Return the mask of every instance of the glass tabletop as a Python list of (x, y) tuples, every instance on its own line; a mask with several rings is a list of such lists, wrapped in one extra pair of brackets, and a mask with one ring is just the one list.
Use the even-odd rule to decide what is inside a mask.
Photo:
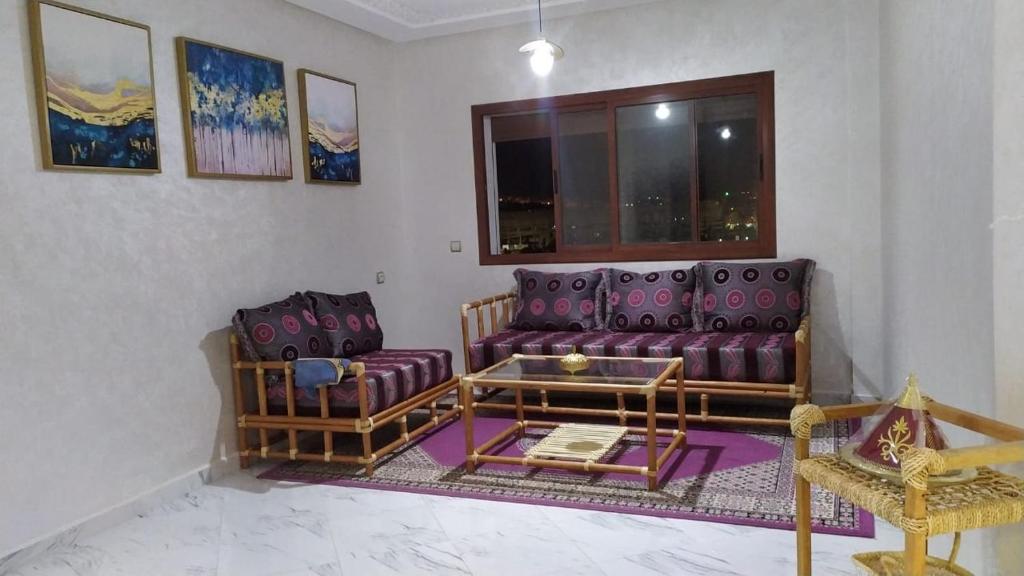
[(562, 367), (563, 356), (517, 355), (471, 376), (479, 383), (490, 381), (543, 381), (569, 383), (582, 383), (644, 386), (657, 378), (668, 369), (676, 358), (623, 358), (589, 357), (585, 367), (578, 367), (574, 370)]

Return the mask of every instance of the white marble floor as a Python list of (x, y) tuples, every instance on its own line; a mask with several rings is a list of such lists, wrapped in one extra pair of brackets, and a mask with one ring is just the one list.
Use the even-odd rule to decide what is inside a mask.
[[(53, 547), (24, 566), (7, 572), (2, 576), (118, 576), (302, 576), (446, 575), (451, 574), (535, 576), (584, 574), (647, 575), (783, 576), (795, 574), (795, 533), (786, 531), (568, 509), (350, 488), (293, 484), (255, 479), (254, 473), (236, 473), (112, 528)], [(876, 540), (822, 535), (814, 535), (815, 574), (840, 576), (857, 574), (848, 556), (855, 550), (898, 549), (902, 544), (901, 533), (879, 521)]]

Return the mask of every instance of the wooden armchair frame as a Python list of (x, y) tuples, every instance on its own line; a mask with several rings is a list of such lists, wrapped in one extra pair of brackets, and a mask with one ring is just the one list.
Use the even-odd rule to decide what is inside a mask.
[[(945, 450), (913, 449), (903, 458), (902, 473), (905, 489), (905, 501), (900, 526), (905, 532), (904, 574), (908, 576), (925, 576), (928, 529), (916, 529), (925, 525), (928, 519), (927, 501), (929, 475), (941, 474), (949, 470), (1024, 462), (1024, 429), (1020, 428), (937, 402), (928, 400), (928, 412), (936, 419), (950, 423), (999, 441), (1000, 443)], [(810, 439), (813, 426), (835, 420), (867, 417), (876, 413), (885, 403), (869, 403), (819, 408), (813, 405), (801, 406), (793, 411), (792, 430), (796, 439), (796, 512), (798, 563), (798, 576), (811, 576), (810, 481), (800, 473), (800, 461), (810, 458)], [(1014, 514), (1008, 513), (1006, 518), (989, 518), (975, 524), (998, 525)], [(1017, 516), (1024, 516), (1018, 509)]]
[[(709, 406), (711, 397), (767, 398), (789, 400), (796, 404), (803, 404), (809, 401), (811, 392), (811, 319), (808, 314), (802, 320), (796, 334), (796, 372), (794, 382), (786, 384), (696, 380), (688, 380), (684, 382), (686, 394), (699, 397), (700, 413), (685, 415), (688, 421), (734, 424), (789, 426), (789, 418), (742, 417), (710, 414)], [(465, 370), (467, 374), (471, 372), (470, 348), (473, 341), (496, 333), (510, 323), (517, 298), (516, 292), (508, 292), (463, 304), (460, 310)], [(556, 414), (573, 414), (576, 409), (568, 407), (550, 406), (545, 392), (541, 390), (540, 405), (526, 405), (522, 408), (528, 412), (538, 412)], [(493, 402), (480, 402), (476, 404), (480, 408), (502, 410), (514, 410), (515, 406)], [(645, 411), (626, 411), (620, 402), (620, 410), (629, 418), (645, 418)], [(673, 420), (677, 417), (675, 413), (657, 413), (657, 419)], [(658, 392), (675, 392), (674, 380)]]
[[(280, 361), (251, 362), (241, 360), (239, 343), (236, 334), (230, 334), (230, 352), (238, 434), (238, 448), (241, 468), (249, 468), (251, 457), (293, 460), (336, 462), (365, 465), (366, 475), (371, 477), (376, 462), (382, 457), (431, 429), (459, 415), (463, 408), (457, 403), (446, 409), (437, 405), (438, 400), (457, 389), (460, 375), (374, 414), (369, 413), (369, 400), (364, 364), (355, 361), (349, 367), (357, 378), (358, 417), (331, 417), (327, 386), (318, 388), (320, 416), (297, 416), (296, 411), (293, 362)], [(286, 390), (286, 415), (270, 415), (269, 410), (266, 377), (266, 370), (282, 371)], [(362, 435), (362, 455), (334, 454), (334, 433), (353, 433)], [(400, 437), (374, 451), (371, 432), (393, 422), (399, 425)], [(322, 432), (324, 451), (313, 453), (300, 451), (298, 432)], [(407, 415), (418, 408), (429, 408), (430, 420), (409, 431)], [(270, 438), (269, 430), (287, 431), (287, 452), (275, 450)], [(246, 405), (246, 385), (255, 386), (257, 405), (254, 411)], [(258, 450), (250, 447), (249, 431), (255, 429), (258, 434)]]

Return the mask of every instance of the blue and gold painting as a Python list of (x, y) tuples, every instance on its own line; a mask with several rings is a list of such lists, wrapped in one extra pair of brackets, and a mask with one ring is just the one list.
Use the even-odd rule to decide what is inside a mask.
[(332, 183), (359, 184), (361, 179), (356, 90), (355, 84), (303, 69), (299, 70), (300, 108), (302, 115), (306, 180), (312, 183)]
[(284, 69), (282, 62), (186, 38), (178, 38), (178, 56), (190, 175), (202, 177), (261, 179), (290, 179), (292, 174)]
[(34, 1), (30, 5), (33, 46), (36, 69), (44, 168), (51, 169), (112, 170), (145, 173), (158, 172), (160, 168), (150, 44), (150, 32), (147, 26), (54, 2)]

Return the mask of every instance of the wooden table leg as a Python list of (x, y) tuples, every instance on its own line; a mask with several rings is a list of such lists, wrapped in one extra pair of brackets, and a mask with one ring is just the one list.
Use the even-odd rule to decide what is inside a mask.
[[(927, 541), (927, 534), (912, 534), (908, 532), (905, 536), (904, 571), (905, 576), (924, 576), (925, 572)], [(912, 519), (923, 519), (926, 515), (926, 504), (923, 491), (908, 485), (906, 489), (905, 516)]]
[(684, 440), (680, 443), (679, 448), (681, 452), (685, 452), (687, 442), (685, 438), (686, 430), (685, 397), (684, 370), (681, 358), (681, 362), (676, 372), (676, 391), (677, 401), (678, 423), (678, 429), (684, 436)]
[(475, 448), (473, 430), (473, 424), (474, 410), (473, 406), (474, 400), (474, 388), (472, 382), (464, 378), (460, 384), (460, 394), (462, 395), (463, 409), (462, 419), (465, 432), (466, 448), (467, 459), (466, 460), (466, 469), (468, 473), (475, 473), (476, 465), (474, 458)]
[[(521, 388), (516, 388), (515, 391), (516, 413), (517, 420), (521, 425), (525, 422), (525, 417), (523, 399), (523, 392)], [(525, 434), (525, 428), (521, 427), (517, 433), (517, 437), (522, 438)]]
[(648, 472), (647, 477), (648, 485), (648, 489), (652, 491), (657, 489), (658, 482), (657, 439), (656, 428), (657, 430), (656, 413), (656, 393), (652, 392), (647, 398), (646, 414), (647, 418), (647, 438)]
[[(796, 492), (795, 496), (796, 506), (797, 556), (798, 576), (811, 576), (811, 536), (810, 513), (810, 483), (797, 471), (796, 478)], [(796, 461), (798, 468), (801, 461), (809, 456), (809, 439), (796, 438)]]

